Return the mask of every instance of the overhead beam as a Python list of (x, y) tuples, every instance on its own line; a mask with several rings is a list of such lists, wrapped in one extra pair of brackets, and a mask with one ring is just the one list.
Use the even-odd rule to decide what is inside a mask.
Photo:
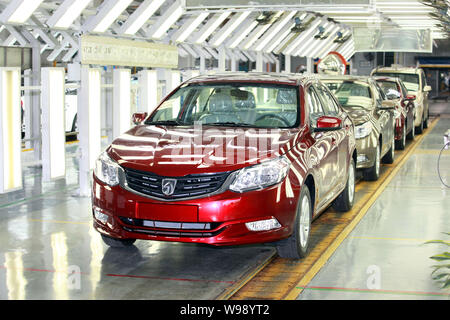
[(132, 0), (105, 0), (96, 15), (91, 17), (82, 27), (83, 31), (103, 33), (108, 29), (127, 7), (131, 4)]
[(119, 33), (123, 34), (132, 35), (136, 34), (144, 25), (150, 18), (161, 6), (166, 0), (145, 0), (131, 15), (119, 29)]
[(46, 23), (49, 27), (53, 28), (62, 29), (66, 29), (70, 27), (76, 19), (80, 16), (82, 12), (89, 4), (93, 0), (65, 0), (47, 21)]

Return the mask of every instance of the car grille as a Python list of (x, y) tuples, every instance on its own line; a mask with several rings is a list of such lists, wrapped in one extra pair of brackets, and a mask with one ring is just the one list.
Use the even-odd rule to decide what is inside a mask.
[(221, 233), (223, 229), (216, 230), (220, 227), (221, 223), (205, 223), (171, 222), (158, 221), (138, 219), (132, 218), (120, 217), (120, 220), (126, 225), (121, 227), (126, 231), (131, 232), (144, 233), (149, 235), (158, 236), (181, 237), (212, 237)]
[[(163, 199), (178, 199), (196, 197), (209, 194), (217, 191), (220, 189), (231, 172), (191, 175), (180, 177), (164, 177), (148, 172), (127, 168), (123, 168), (125, 172), (126, 180), (129, 188), (142, 194)], [(173, 179), (177, 181), (175, 189), (172, 195), (166, 196), (162, 191), (162, 183), (163, 179)]]

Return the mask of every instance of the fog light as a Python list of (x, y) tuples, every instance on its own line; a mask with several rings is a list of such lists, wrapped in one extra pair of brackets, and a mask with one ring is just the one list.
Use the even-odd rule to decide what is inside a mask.
[(97, 209), (94, 209), (94, 215), (95, 219), (99, 221), (104, 224), (106, 224), (108, 221), (109, 216), (101, 212)]
[(368, 157), (365, 155), (358, 155), (357, 158), (357, 163), (367, 162), (368, 161)]
[(263, 220), (253, 222), (249, 222), (245, 224), (248, 230), (251, 231), (266, 231), (279, 228), (281, 227), (281, 224), (274, 218), (271, 219)]

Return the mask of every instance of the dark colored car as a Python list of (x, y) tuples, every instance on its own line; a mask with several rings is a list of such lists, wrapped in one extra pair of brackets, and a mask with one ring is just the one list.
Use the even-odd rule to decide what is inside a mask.
[(152, 115), (134, 114), (134, 122), (140, 123), (115, 140), (97, 160), (92, 190), (94, 225), (109, 246), (129, 246), (137, 239), (228, 245), (274, 242), (281, 257), (300, 258), (306, 255), (311, 222), (332, 203), (337, 210), (346, 211), (353, 207), (356, 155), (353, 123), (326, 87), (315, 78), (290, 75), (275, 75), (259, 73), (229, 73), (193, 78), (182, 84), (164, 99)]
[(406, 139), (414, 140), (415, 130), (414, 122), (415, 112), (415, 106), (414, 104), (415, 96), (411, 95), (408, 95), (407, 90), (401, 79), (388, 77), (375, 77), (376, 81), (383, 91), (387, 98), (395, 103), (395, 108), (394, 112), (395, 118), (395, 133), (396, 149), (403, 150), (406, 144)]
[(342, 106), (353, 120), (355, 125), (355, 134), (358, 157), (356, 167), (363, 171), (364, 179), (371, 181), (378, 180), (380, 173), (380, 168), (381, 162), (388, 163), (394, 163), (395, 144), (394, 129), (395, 125), (394, 116), (394, 105), (392, 102), (383, 100), (383, 94), (375, 80), (369, 77), (347, 76), (323, 76), (321, 80), (324, 82), (337, 98)]

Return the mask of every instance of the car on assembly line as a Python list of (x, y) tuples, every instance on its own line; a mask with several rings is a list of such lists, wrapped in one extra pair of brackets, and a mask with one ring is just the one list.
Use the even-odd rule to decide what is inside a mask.
[(133, 115), (134, 127), (114, 140), (97, 159), (93, 175), (92, 208), (95, 229), (100, 232), (105, 243), (113, 247), (132, 245), (136, 239), (198, 243), (220, 246), (274, 242), (281, 257), (300, 258), (307, 254), (311, 221), (332, 204), (339, 211), (347, 211), (352, 207), (354, 199), (356, 154), (353, 123), (332, 94), (317, 78), (298, 75), (282, 75), (259, 73), (226, 73), (195, 77), (183, 83), (165, 98), (152, 114), (138, 113)]
[(379, 179), (381, 162), (388, 163), (393, 163), (395, 155), (395, 138), (394, 131), (395, 127), (394, 114), (394, 105), (391, 101), (383, 100), (383, 93), (373, 78), (369, 77), (344, 75), (345, 76), (322, 76), (321, 80), (334, 94), (343, 108), (349, 115), (352, 119), (355, 125), (355, 133), (357, 153), (357, 159), (356, 168), (362, 170), (363, 174), (365, 180), (374, 181)]
[(381, 88), (387, 98), (395, 103), (395, 108), (394, 112), (395, 116), (395, 135), (396, 149), (403, 150), (406, 144), (406, 139), (414, 140), (415, 130), (414, 124), (415, 110), (415, 106), (414, 104), (415, 96), (411, 95), (408, 95), (407, 90), (401, 80), (402, 79), (389, 77), (375, 77), (377, 83)]
[(379, 76), (400, 78), (408, 91), (408, 95), (412, 95), (415, 96), (415, 133), (420, 135), (427, 126), (428, 128), (429, 112), (428, 93), (433, 89), (426, 83), (426, 76), (422, 68), (416, 68), (397, 66), (390, 67), (384, 67), (376, 68), (371, 72), (371, 76)]

